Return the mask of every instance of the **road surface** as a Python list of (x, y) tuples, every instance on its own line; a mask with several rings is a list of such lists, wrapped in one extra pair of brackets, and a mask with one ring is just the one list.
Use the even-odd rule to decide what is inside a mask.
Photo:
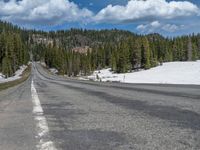
[(150, 149), (169, 150), (173, 149), (182, 150), (187, 149), (200, 150), (200, 86), (188, 85), (152, 85), (105, 83), (100, 83), (85, 81), (68, 80), (63, 78), (50, 75), (39, 65), (35, 64), (33, 67), (31, 76), (27, 81), (20, 85), (0, 92), (0, 150), (132, 150), (130, 149), (139, 150)]

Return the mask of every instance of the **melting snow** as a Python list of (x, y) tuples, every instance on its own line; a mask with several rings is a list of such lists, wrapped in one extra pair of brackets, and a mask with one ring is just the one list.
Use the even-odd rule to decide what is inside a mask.
[(49, 71), (54, 74), (57, 74), (58, 72), (58, 70), (54, 68), (50, 68)]
[(27, 67), (26, 65), (22, 65), (24, 66), (20, 66), (20, 69), (16, 71), (14, 76), (13, 77), (5, 78), (3, 74), (1, 72), (0, 75), (0, 83), (2, 83), (16, 80), (20, 78), (21, 78), (21, 76), (24, 71)]
[(95, 71), (91, 76), (88, 76), (88, 80), (89, 79), (97, 81), (102, 81), (104, 82), (109, 81), (113, 82), (113, 81), (129, 83), (149, 83), (170, 84), (193, 84), (200, 85), (200, 59), (199, 61), (191, 62), (173, 62), (165, 63), (161, 66), (156, 67), (148, 70), (143, 70), (136, 72), (121, 74), (112, 73), (110, 69), (104, 69), (99, 71)]

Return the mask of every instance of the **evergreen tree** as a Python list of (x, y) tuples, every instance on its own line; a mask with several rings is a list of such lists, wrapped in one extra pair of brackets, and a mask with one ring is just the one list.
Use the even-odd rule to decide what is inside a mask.
[(12, 68), (11, 61), (8, 57), (4, 57), (2, 63), (2, 72), (5, 76), (7, 78), (11, 76), (13, 76), (13, 72)]
[(190, 61), (192, 60), (193, 50), (192, 44), (191, 37), (188, 37), (188, 45), (187, 56), (187, 60)]
[(149, 69), (151, 67), (150, 60), (150, 52), (149, 43), (146, 37), (145, 36), (142, 40), (142, 49), (141, 47), (142, 51), (142, 63), (141, 61), (142, 66), (146, 69)]

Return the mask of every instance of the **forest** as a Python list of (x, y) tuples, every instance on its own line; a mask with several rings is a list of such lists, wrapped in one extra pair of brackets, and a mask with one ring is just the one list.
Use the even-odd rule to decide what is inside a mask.
[[(133, 70), (144, 69), (148, 69), (160, 65), (164, 62), (179, 61), (194, 61), (200, 58), (200, 35), (191, 35), (171, 38), (167, 38), (155, 33), (156, 34), (142, 35), (138, 35), (127, 31), (123, 31), (115, 29), (111, 30), (104, 30), (98, 31), (92, 30), (73, 29), (69, 30), (45, 33), (40, 33), (40, 36), (45, 37), (52, 40), (52, 43), (50, 44), (41, 43), (37, 44), (32, 43), (32, 51), (33, 51), (35, 60), (40, 60), (45, 62), (48, 67), (58, 69), (60, 74), (65, 74), (69, 76), (86, 75), (90, 74), (94, 70), (105, 68), (112, 68), (113, 72), (120, 73), (130, 72)], [(91, 48), (87, 52), (75, 51), (74, 52), (73, 48), (78, 47), (83, 47), (87, 46)]]
[(48, 68), (56, 68), (59, 72), (60, 75), (77, 76), (90, 74), (92, 71), (104, 68), (112, 68), (113, 72), (120, 73), (131, 72), (132, 70), (147, 69), (160, 65), (164, 62), (177, 61), (194, 61), (200, 58), (200, 34), (194, 34), (176, 37), (165, 37), (156, 33), (145, 35), (138, 35), (131, 32), (114, 29), (110, 30), (92, 30), (76, 29), (53, 31), (48, 32), (32, 30), (21, 29), (8, 23), (0, 22), (0, 71), (7, 77), (12, 76), (19, 66), (27, 63), (30, 59), (29, 55), (32, 54), (34, 61), (41, 61), (45, 62)]
[(8, 23), (0, 22), (0, 72), (2, 72), (5, 76), (6, 78), (14, 75), (17, 69), (18, 70), (21, 65), (26, 64), (28, 63), (29, 59), (29, 55), (28, 44), (23, 35), (24, 35), (22, 30), (16, 26), (12, 26), (14, 25)]

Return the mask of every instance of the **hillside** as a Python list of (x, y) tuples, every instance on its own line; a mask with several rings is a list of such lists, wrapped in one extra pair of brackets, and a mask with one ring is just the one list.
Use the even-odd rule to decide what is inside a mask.
[(158, 34), (138, 35), (128, 31), (119, 30), (115, 29), (111, 30), (92, 30), (74, 29), (48, 32), (31, 30), (23, 30), (11, 24), (1, 22), (0, 25), (0, 72), (7, 76), (13, 76), (15, 71), (22, 65), (27, 63), (29, 59), (29, 53), (33, 55), (33, 60), (45, 62), (49, 68), (56, 68), (59, 72), (59, 74), (71, 76), (90, 75), (94, 70), (106, 68), (111, 68), (116, 73), (124, 73), (141, 69), (149, 69), (155, 67), (164, 62), (181, 61), (194, 61), (200, 58), (200, 35), (190, 35), (172, 38), (166, 38)]
[[(52, 32), (42, 32), (36, 34), (40, 34), (40, 39), (36, 40), (31, 40), (33, 45), (32, 50), (34, 55), (34, 59), (38, 61), (44, 61), (49, 68), (56, 68), (60, 74), (65, 74), (69, 76), (75, 76), (86, 75), (91, 74), (94, 70), (106, 68), (112, 68), (113, 71), (117, 73), (122, 73), (129, 72), (133, 70), (144, 69), (149, 69), (157, 66), (161, 63), (165, 62), (180, 61), (194, 61), (200, 58), (200, 35), (190, 35), (172, 38), (167, 38), (162, 36), (158, 34), (140, 35), (135, 34), (128, 31), (116, 30), (117, 29), (109, 30), (102, 30), (98, 31), (94, 30), (70, 29), (72, 30), (67, 30)], [(44, 43), (42, 42), (33, 42), (36, 41), (40, 41), (42, 36), (43, 41), (49, 38), (49, 42)], [(50, 42), (52, 44), (47, 44)], [(35, 35), (36, 33), (32, 34)]]

